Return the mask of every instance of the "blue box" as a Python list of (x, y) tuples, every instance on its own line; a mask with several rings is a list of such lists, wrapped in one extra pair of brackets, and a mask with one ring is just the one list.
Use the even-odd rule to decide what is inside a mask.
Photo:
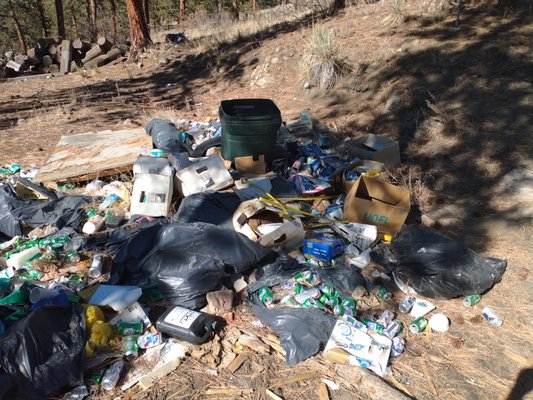
[(317, 234), (315, 237), (304, 240), (303, 251), (304, 255), (307, 255), (319, 260), (330, 262), (336, 257), (342, 254), (345, 248), (345, 244), (343, 240), (334, 237), (330, 235), (322, 234)]

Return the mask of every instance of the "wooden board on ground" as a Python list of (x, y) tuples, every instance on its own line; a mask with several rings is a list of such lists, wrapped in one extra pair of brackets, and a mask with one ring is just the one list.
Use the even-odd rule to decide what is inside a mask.
[(152, 148), (151, 137), (146, 134), (143, 128), (129, 130), (90, 132), (72, 135), (62, 136), (52, 154), (39, 171), (33, 181), (38, 183), (71, 181), (69, 182), (84, 181), (131, 170), (134, 163), (143, 148)]

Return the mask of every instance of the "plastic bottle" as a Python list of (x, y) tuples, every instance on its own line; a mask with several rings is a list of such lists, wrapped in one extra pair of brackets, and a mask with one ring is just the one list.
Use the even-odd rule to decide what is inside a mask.
[(42, 254), (41, 250), (37, 247), (31, 247), (20, 252), (15, 254), (14, 254), (8, 259), (6, 263), (8, 267), (11, 267), (17, 269), (21, 268), (25, 263), (34, 259), (41, 256)]
[(211, 337), (215, 321), (213, 317), (204, 313), (191, 310), (178, 306), (174, 306), (167, 310), (156, 322), (156, 326), (157, 330), (170, 336), (175, 338), (182, 339), (194, 344), (201, 344), (206, 342)]
[(102, 227), (104, 223), (104, 218), (101, 216), (96, 214), (96, 215), (91, 216), (89, 220), (85, 223), (83, 227), (82, 232), (89, 235), (94, 233), (100, 230)]

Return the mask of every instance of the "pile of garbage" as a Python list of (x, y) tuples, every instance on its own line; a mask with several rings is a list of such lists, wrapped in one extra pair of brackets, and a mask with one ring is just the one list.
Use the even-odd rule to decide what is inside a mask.
[[(465, 246), (418, 225), (404, 225), (410, 210), (409, 190), (391, 183), (391, 169), (401, 163), (398, 142), (371, 134), (342, 142), (305, 112), (297, 120), (282, 123), (279, 111), (269, 100), (222, 101), (219, 120), (206, 122), (152, 120), (146, 127), (155, 147), (138, 156), (131, 179), (99, 179), (83, 183), (57, 182), (54, 190), (30, 181), (37, 171), (26, 171), (14, 163), (0, 169), (0, 364), (3, 383), (0, 396), (50, 397), (72, 390), (67, 398), (84, 398), (93, 384), (107, 390), (125, 390), (170, 372), (193, 346), (206, 342), (233, 320), (212, 305), (228, 300), (230, 311), (235, 299), (250, 305), (256, 317), (278, 335), (289, 366), (322, 352), (327, 360), (368, 368), (383, 377), (389, 365), (402, 354), (408, 339), (430, 327), (435, 332), (447, 332), (450, 322), (428, 299), (449, 299), (463, 296), (466, 307), (482, 301), (482, 295), (501, 279), (507, 261), (481, 257)], [(481, 313), (490, 324), (500, 326), (503, 320), (488, 306)]]

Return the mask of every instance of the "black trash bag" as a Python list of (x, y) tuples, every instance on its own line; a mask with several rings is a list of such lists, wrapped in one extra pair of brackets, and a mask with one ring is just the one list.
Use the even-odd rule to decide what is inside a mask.
[(181, 139), (180, 132), (170, 121), (161, 119), (154, 119), (146, 124), (145, 129), (146, 133), (152, 137), (152, 141), (155, 147), (168, 153), (178, 153), (184, 151), (191, 155), (192, 150), (190, 145)]
[(140, 280), (142, 276), (147, 277), (156, 284), (168, 302), (192, 309), (199, 309), (206, 305), (205, 294), (219, 289), (225, 284), (230, 285), (232, 280), (249, 273), (256, 267), (267, 264), (277, 258), (277, 253), (254, 242), (234, 231), (220, 228), (214, 225), (199, 223), (189, 224), (171, 223), (166, 225), (158, 224), (146, 227), (133, 234), (120, 248), (115, 257), (111, 279), (112, 284), (129, 283), (133, 280)]
[(14, 236), (23, 234), (22, 229), (23, 226), (37, 227), (47, 224), (59, 228), (70, 227), (78, 229), (84, 220), (84, 208), (91, 203), (93, 199), (87, 196), (64, 196), (57, 199), (45, 201), (39, 200), (24, 200), (19, 198), (11, 184), (0, 185), (0, 234), (10, 238)]
[(193, 194), (188, 196), (183, 199), (177, 212), (171, 218), (172, 222), (188, 223), (203, 222), (213, 224), (225, 228), (233, 230), (232, 218), (234, 213), (240, 205), (240, 201), (237, 195), (232, 192), (220, 192), (206, 191)]
[[(264, 307), (257, 295), (258, 290), (263, 286), (274, 287), (292, 278), (295, 273), (311, 269), (309, 267), (300, 265), (293, 260), (286, 256), (281, 256), (276, 262), (258, 270), (257, 275), (258, 281), (248, 287), (249, 297), (254, 313), (262, 322), (270, 327), (280, 338), (281, 345), (286, 353), (286, 362), (288, 366), (294, 365), (316, 354), (324, 348), (336, 323), (336, 317), (325, 313), (315, 308), (281, 308), (271, 309)], [(358, 285), (366, 286), (366, 281), (357, 271), (348, 266), (340, 265), (330, 269), (316, 269), (323, 281), (337, 290), (345, 297), (349, 297)]]
[(39, 308), (32, 312), (25, 318), (12, 325), (6, 333), (0, 337), (0, 364), (6, 373), (11, 376), (16, 386), (18, 395), (25, 399), (42, 399), (55, 396), (68, 387), (73, 387), (82, 383), (85, 366), (85, 344), (87, 337), (86, 324), (83, 308), (78, 304), (73, 304), (66, 308), (51, 306)]
[(483, 258), (464, 245), (443, 236), (433, 230), (410, 224), (395, 236), (390, 246), (382, 245), (378, 246), (371, 254), (373, 261), (385, 267), (395, 275), (399, 280), (413, 288), (416, 292), (426, 297), (438, 299), (449, 299), (484, 292), (500, 281), (508, 261), (489, 257)]

